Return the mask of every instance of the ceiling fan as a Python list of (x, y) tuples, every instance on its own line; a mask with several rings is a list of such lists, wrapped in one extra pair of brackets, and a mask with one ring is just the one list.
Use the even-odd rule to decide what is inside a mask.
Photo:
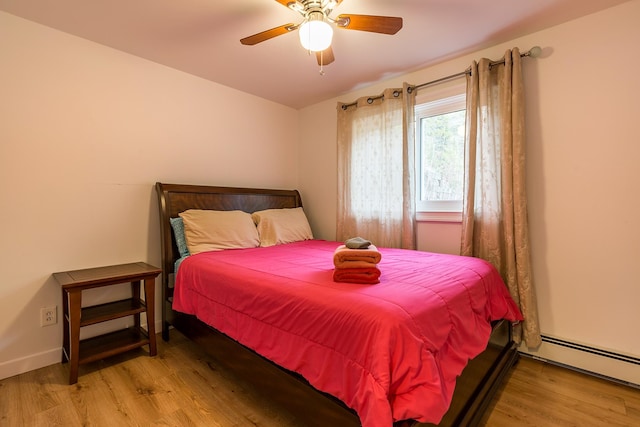
[(245, 45), (254, 45), (267, 40), (299, 29), (301, 43), (306, 50), (315, 52), (319, 66), (330, 64), (335, 60), (331, 45), (333, 31), (332, 26), (339, 28), (393, 35), (401, 29), (403, 24), (402, 18), (398, 17), (346, 14), (341, 14), (334, 19), (329, 16), (334, 9), (344, 0), (275, 0), (279, 3), (303, 15), (303, 21), (297, 24), (291, 23), (285, 24), (244, 38), (239, 41)]

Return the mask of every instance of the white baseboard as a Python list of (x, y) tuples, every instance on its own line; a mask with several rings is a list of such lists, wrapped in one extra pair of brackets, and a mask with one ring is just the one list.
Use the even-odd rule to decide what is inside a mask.
[(61, 362), (62, 347), (54, 349), (5, 362), (0, 363), (0, 380), (51, 365)]
[[(18, 375), (27, 372), (62, 362), (62, 344), (61, 346), (46, 351), (11, 360), (4, 362), (0, 362), (0, 380)], [(160, 320), (155, 322), (156, 331), (157, 333), (161, 332), (162, 325), (162, 321)], [(100, 331), (100, 333), (106, 332), (108, 331)], [(146, 328), (145, 324), (141, 325)]]
[(640, 388), (640, 357), (629, 355), (614, 351), (573, 342), (567, 340), (546, 335), (540, 347), (534, 350), (527, 349), (524, 345), (520, 345), (519, 352), (553, 363), (626, 384), (633, 387)]

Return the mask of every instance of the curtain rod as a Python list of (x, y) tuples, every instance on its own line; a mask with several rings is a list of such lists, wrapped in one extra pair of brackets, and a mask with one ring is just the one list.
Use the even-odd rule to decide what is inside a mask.
[[(464, 71), (440, 78), (432, 81), (409, 87), (409, 91), (416, 90), (429, 86), (464, 76), (471, 73), (470, 67)], [(538, 46), (534, 46), (528, 51), (521, 53), (519, 57), (530, 57), (534, 58), (539, 56), (543, 50)], [(378, 95), (380, 96), (370, 97), (366, 100), (370, 105), (375, 100), (384, 98), (384, 95)], [(504, 58), (500, 60), (490, 62), (490, 67), (496, 65), (505, 63), (505, 59)], [(342, 105), (342, 109), (345, 110), (350, 107), (357, 105), (357, 101), (352, 103)]]
[[(470, 74), (471, 70), (469, 68), (464, 71), (454, 74), (425, 83), (417, 85), (411, 87), (411, 89), (418, 89), (446, 81), (466, 75)], [(541, 47), (535, 46), (528, 51), (521, 53), (519, 57), (530, 57), (534, 58), (539, 56), (541, 53)], [(489, 67), (493, 66), (506, 63), (504, 58), (500, 60), (490, 62)]]

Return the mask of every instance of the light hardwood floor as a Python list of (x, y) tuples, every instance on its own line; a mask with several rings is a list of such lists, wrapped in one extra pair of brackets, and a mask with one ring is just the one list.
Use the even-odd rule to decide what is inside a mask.
[[(158, 356), (150, 358), (144, 350), (134, 351), (102, 361), (81, 366), (78, 384), (68, 386), (68, 367), (61, 363), (0, 381), (0, 426), (210, 426), (229, 427), (233, 426), (290, 427), (296, 426), (349, 427), (360, 425), (354, 415), (338, 406), (329, 398), (322, 397), (292, 378), (283, 380), (292, 382), (282, 389), (273, 383), (283, 381), (277, 368), (250, 372), (245, 376), (234, 373), (223, 361), (210, 357), (178, 333), (173, 332), (169, 344), (158, 339)], [(521, 358), (491, 406), (482, 425), (492, 427), (513, 426), (640, 426), (640, 390), (613, 383), (527, 358)]]

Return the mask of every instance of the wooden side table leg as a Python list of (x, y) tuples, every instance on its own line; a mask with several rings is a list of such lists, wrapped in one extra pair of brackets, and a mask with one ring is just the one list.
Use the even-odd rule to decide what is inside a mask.
[(67, 292), (68, 299), (69, 331), (69, 355), (70, 369), (69, 384), (75, 384), (78, 378), (80, 339), (81, 301), (81, 290), (71, 290)]
[[(132, 297), (136, 302), (141, 300), (140, 299), (140, 295), (141, 293), (140, 288), (140, 284), (141, 284), (140, 280), (136, 280), (131, 282), (131, 287)], [(139, 330), (141, 326), (140, 317), (140, 313), (136, 313), (133, 317), (134, 317), (134, 329)]]
[(70, 341), (69, 318), (69, 314), (68, 293), (62, 288), (62, 300), (63, 308), (62, 312), (63, 322), (63, 335), (62, 362), (63, 363), (70, 361)]
[(155, 356), (157, 353), (156, 341), (155, 326), (155, 276), (144, 280), (147, 324), (147, 328), (149, 341), (149, 352), (150, 356)]

